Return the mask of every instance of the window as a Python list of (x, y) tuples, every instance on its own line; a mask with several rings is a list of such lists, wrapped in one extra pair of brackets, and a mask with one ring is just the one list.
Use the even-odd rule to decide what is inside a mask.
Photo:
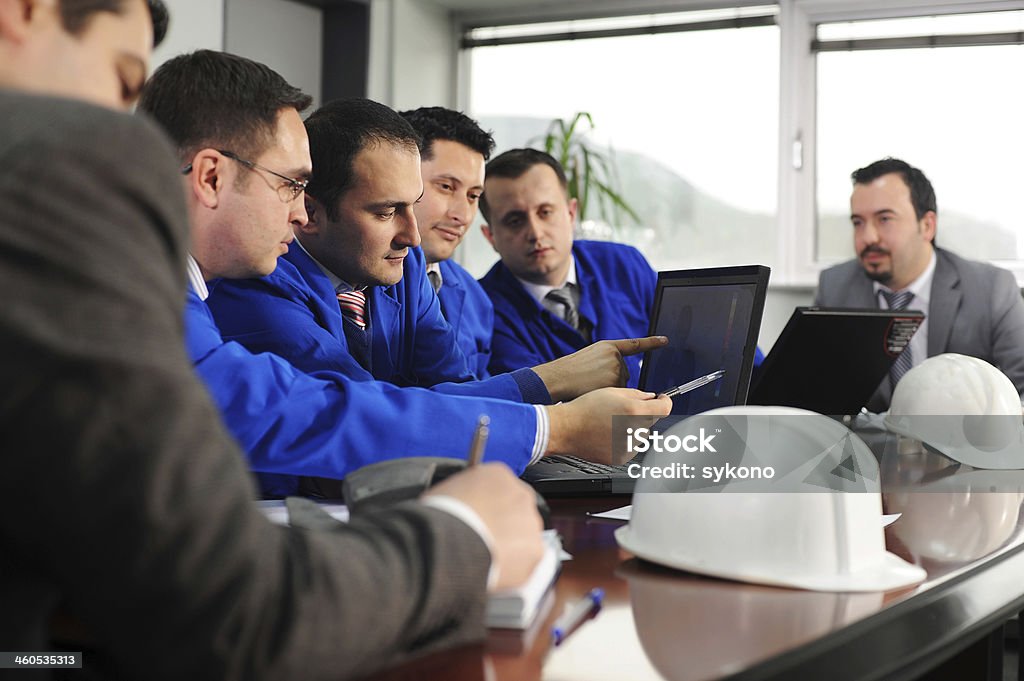
[[(1024, 88), (1017, 83), (1017, 75), (1024, 73), (1024, 46), (1016, 44), (1024, 27), (1024, 11), (821, 24), (817, 28), (817, 257), (822, 266), (852, 256), (852, 233), (849, 223), (850, 172), (880, 158), (894, 155), (922, 169), (935, 187), (939, 211), (937, 243), (971, 259), (1011, 261), (1024, 259), (1024, 225), (1019, 221), (1018, 197), (1024, 188), (1024, 137), (1018, 133), (1024, 119)], [(939, 47), (913, 47), (925, 43)]]
[[(641, 217), (641, 224), (607, 224), (606, 218), (583, 223), (581, 238), (613, 238), (639, 247), (658, 270), (742, 262), (772, 264), (777, 250), (776, 218), (779, 88), (779, 31), (773, 19), (775, 7), (722, 11), (716, 15), (696, 12), (617, 19), (615, 23), (575, 22), (475, 30), (468, 35), (470, 42), (512, 40), (495, 46), (470, 47), (469, 113), (494, 132), (499, 151), (518, 146), (537, 146), (553, 118), (571, 119), (578, 110), (591, 113), (595, 126), (592, 142), (610, 152), (616, 161), (622, 195)], [(537, 35), (611, 31), (643, 31), (689, 21), (686, 30), (649, 34), (535, 42)], [(474, 229), (462, 259), (474, 274), (483, 275), (496, 256)]]
[[(938, 243), (971, 258), (994, 261), (1015, 270), (1024, 282), (1024, 225), (1017, 220), (1013, 201), (1024, 187), (1023, 136), (1016, 133), (1024, 119), (1024, 90), (1014, 78), (1024, 70), (1024, 0), (990, 0), (983, 3), (956, 0), (864, 2), (857, 0), (780, 0), (779, 5), (542, 23), (488, 21), (487, 12), (464, 16), (463, 107), (495, 131), (499, 149), (538, 143), (552, 117), (571, 118), (577, 110), (592, 113), (596, 126), (594, 141), (615, 152), (625, 197), (642, 215), (642, 226), (587, 224), (583, 234), (626, 241), (640, 247), (659, 269), (756, 262), (773, 265), (772, 286), (793, 285), (808, 296), (821, 269), (853, 255), (848, 203), (851, 171), (885, 156), (897, 156), (923, 169), (935, 186), (940, 209)], [(473, 272), (482, 274), (495, 257), (481, 237), (474, 234), (465, 259)], [(551, 6), (549, 16), (567, 17), (571, 8)]]

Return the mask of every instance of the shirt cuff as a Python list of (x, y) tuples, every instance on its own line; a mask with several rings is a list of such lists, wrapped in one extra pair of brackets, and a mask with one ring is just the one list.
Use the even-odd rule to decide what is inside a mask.
[(472, 529), (480, 538), (487, 548), (491, 559), (487, 580), (487, 588), (489, 592), (498, 581), (498, 568), (494, 560), (495, 550), (493, 537), (486, 525), (477, 513), (468, 505), (457, 498), (445, 495), (430, 495), (419, 500), (425, 505), (446, 512), (456, 517)]
[(531, 455), (531, 459), (528, 465), (532, 465), (538, 461), (548, 449), (550, 436), (550, 424), (548, 411), (546, 407), (535, 404), (536, 416), (536, 430), (534, 447)]
[(532, 369), (526, 368), (510, 372), (510, 375), (516, 383), (522, 397), (523, 403), (534, 404), (551, 404), (551, 395), (543, 381)]

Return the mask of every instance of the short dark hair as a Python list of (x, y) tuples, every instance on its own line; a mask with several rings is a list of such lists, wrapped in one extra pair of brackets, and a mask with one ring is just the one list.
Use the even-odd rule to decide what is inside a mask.
[(854, 171), (851, 175), (854, 184), (868, 184), (885, 175), (894, 173), (899, 175), (910, 190), (910, 198), (915, 211), (916, 219), (921, 220), (928, 211), (937, 213), (937, 204), (934, 190), (929, 180), (922, 171), (899, 159), (888, 157)]
[[(123, 13), (126, 0), (60, 0), (59, 7), (62, 25), (67, 32), (73, 35), (79, 35), (85, 27), (94, 14), (104, 11), (118, 14)], [(169, 22), (168, 12), (162, 0), (146, 0), (153, 24), (154, 42), (153, 47), (158, 46), (165, 37)]]
[(202, 148), (227, 149), (247, 159), (258, 157), (273, 143), (279, 112), (292, 107), (300, 112), (311, 104), (312, 98), (286, 82), (279, 74), (263, 64), (235, 55), (207, 50), (200, 50), (173, 58), (159, 67), (146, 84), (141, 95), (138, 108), (154, 117), (170, 136), (183, 161)]
[(400, 112), (401, 116), (412, 125), (421, 138), (419, 149), (422, 158), (428, 160), (433, 157), (433, 143), (437, 140), (445, 140), (459, 143), (481, 154), (486, 161), (494, 150), (495, 143), (491, 133), (483, 130), (478, 123), (464, 114), (444, 107), (422, 107), (417, 109)]
[(389, 107), (368, 99), (354, 98), (333, 101), (323, 106), (308, 117), (305, 122), (313, 165), (313, 173), (306, 191), (323, 205), (330, 220), (338, 219), (339, 198), (354, 184), (354, 159), (362, 150), (372, 145), (388, 144), (417, 152), (419, 145), (419, 136), (413, 127), (400, 115)]
[[(560, 163), (553, 157), (545, 152), (531, 148), (519, 148), (506, 151), (494, 158), (486, 165), (485, 178), (497, 177), (511, 179), (519, 178), (536, 165), (546, 165), (554, 171), (563, 189), (567, 191), (568, 187), (567, 177)], [(490, 211), (485, 192), (480, 197), (480, 210), (485, 220), (491, 222)]]

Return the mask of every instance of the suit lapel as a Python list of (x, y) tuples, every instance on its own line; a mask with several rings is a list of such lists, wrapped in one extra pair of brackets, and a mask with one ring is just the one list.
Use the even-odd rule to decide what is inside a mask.
[(398, 327), (403, 306), (391, 295), (386, 294), (395, 287), (370, 286), (367, 290), (369, 305), (369, 312), (372, 328), (372, 336), (371, 340), (373, 369), (372, 373), (376, 376), (391, 376), (398, 373), (395, 358), (392, 354), (390, 340), (399, 338), (399, 331)]
[(466, 293), (460, 282), (454, 279), (444, 278), (440, 293), (443, 315), (452, 327), (457, 331), (461, 321), (463, 308), (465, 303)]
[[(576, 257), (576, 249), (574, 248), (573, 255), (576, 266), (576, 277), (580, 287), (580, 300), (579, 313), (594, 325), (594, 334), (596, 338), (599, 324), (598, 314), (593, 301), (603, 295), (607, 296), (612, 294), (612, 290), (602, 291), (598, 276), (588, 268), (584, 267), (580, 258)], [(606, 309), (614, 308), (617, 304), (621, 304), (621, 300), (605, 305)]]
[(942, 250), (936, 248), (937, 263), (932, 283), (928, 317), (928, 357), (945, 352), (948, 346), (954, 320), (961, 304), (962, 294), (958, 287), (960, 279), (955, 267)]
[(879, 308), (878, 295), (875, 293), (873, 281), (866, 276), (861, 268), (860, 273), (861, 276), (857, 277), (857, 284), (852, 287), (852, 297), (849, 307), (856, 308)]

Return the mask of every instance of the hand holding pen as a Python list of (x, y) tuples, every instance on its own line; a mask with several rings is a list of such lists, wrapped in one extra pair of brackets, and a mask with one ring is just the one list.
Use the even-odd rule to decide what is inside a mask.
[(726, 370), (722, 369), (693, 380), (687, 383), (669, 389), (660, 394), (671, 398), (688, 392), (718, 380), (726, 374)]

